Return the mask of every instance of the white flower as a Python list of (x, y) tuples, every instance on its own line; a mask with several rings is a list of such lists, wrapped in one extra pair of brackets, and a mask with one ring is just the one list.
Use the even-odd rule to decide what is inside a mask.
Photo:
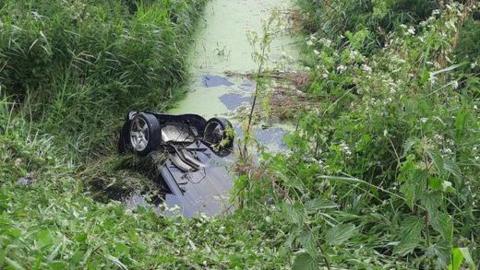
[(368, 65), (364, 64), (361, 66), (362, 70), (364, 70), (364, 71), (369, 73), (372, 72), (371, 66), (370, 68)]
[(310, 40), (309, 40), (306, 42), (307, 46), (313, 46), (313, 42)]
[(454, 81), (453, 80), (452, 85), (454, 89), (458, 89), (459, 85), (458, 81)]
[(422, 118), (421, 117), (420, 122), (424, 124), (425, 123), (428, 121), (428, 118)]
[(321, 53), (319, 51), (315, 49), (314, 51), (313, 51), (315, 55), (319, 55)]
[(350, 56), (352, 59), (356, 59), (359, 54), (360, 53), (355, 50), (351, 50), (353, 51), (350, 51)]
[(447, 189), (452, 187), (452, 183), (449, 181), (443, 181), (442, 183), (442, 187), (445, 192)]
[(434, 138), (437, 142), (442, 141), (444, 140), (442, 139), (444, 139), (442, 135), (438, 134), (436, 134), (435, 133)]
[(415, 28), (412, 26), (408, 28), (407, 32), (412, 35), (415, 35)]
[(448, 155), (453, 153), (453, 151), (449, 148), (445, 148), (441, 150), (443, 154), (444, 154)]
[(339, 73), (343, 73), (347, 68), (347, 67), (343, 65), (339, 65), (337, 68), (337, 70)]
[(331, 46), (332, 42), (331, 40), (325, 38), (321, 38), (320, 41), (324, 46), (329, 47)]
[(436, 9), (434, 11), (433, 9), (432, 15), (436, 15), (440, 14), (440, 10)]
[(352, 154), (352, 153), (349, 147), (345, 142), (341, 142), (340, 147), (341, 147), (343, 152), (348, 156)]

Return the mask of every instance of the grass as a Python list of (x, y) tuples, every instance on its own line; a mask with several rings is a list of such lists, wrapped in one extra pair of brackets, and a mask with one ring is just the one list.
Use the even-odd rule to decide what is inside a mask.
[[(134, 108), (166, 108), (186, 77), (185, 59), (194, 23), (205, 1), (179, 1), (172, 4), (168, 1), (133, 2), (128, 5), (113, 1), (101, 1), (93, 4), (82, 1), (66, 4), (62, 1), (25, 1), (7, 1), (0, 10), (1, 25), (0, 52), (2, 94), (18, 102), (31, 119), (38, 124), (38, 129), (53, 135), (66, 146), (64, 154), (71, 155), (71, 159), (86, 158), (91, 151), (101, 153), (110, 148), (108, 144), (122, 117), (118, 112), (124, 112)], [(135, 11), (131, 13), (132, 5)]]
[[(479, 106), (478, 53), (476, 42), (478, 6), (466, 0), (467, 9), (454, 0), (448, 7), (436, 2), (342, 1), (299, 1), (305, 29), (305, 63), (310, 69), (310, 83), (303, 89), (316, 104), (297, 113), (298, 130), (286, 139), (292, 152), (273, 155), (264, 152), (261, 164), (236, 180), (234, 193), (241, 208), (228, 217), (187, 219), (180, 217), (158, 217), (151, 208), (127, 209), (108, 194), (118, 195), (127, 186), (143, 187), (145, 191), (154, 190), (147, 178), (124, 169), (136, 165), (133, 158), (117, 159), (109, 155), (115, 147), (116, 131), (125, 111), (134, 107), (165, 108), (184, 81), (187, 44), (204, 1), (149, 1), (99, 2), (29, 1), (0, 2), (0, 269), (13, 269), (334, 269), (473, 269), (480, 261), (478, 242), (479, 207), (477, 201), (479, 190)], [(102, 192), (91, 188), (91, 183), (97, 181)], [(339, 19), (343, 16), (350, 18), (344, 25)]]

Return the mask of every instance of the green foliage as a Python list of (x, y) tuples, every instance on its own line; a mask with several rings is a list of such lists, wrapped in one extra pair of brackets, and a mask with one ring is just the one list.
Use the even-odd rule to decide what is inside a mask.
[[(160, 217), (150, 207), (133, 210), (127, 208), (118, 201), (110, 201), (105, 204), (94, 201), (92, 197), (85, 193), (84, 182), (80, 181), (75, 171), (78, 167), (69, 165), (60, 155), (55, 155), (55, 147), (52, 143), (52, 138), (47, 136), (37, 136), (28, 132), (28, 122), (20, 117), (9, 118), (4, 99), (0, 103), (0, 126), (6, 128), (0, 132), (0, 269), (206, 269), (252, 269), (256, 268), (285, 269), (285, 263), (289, 258), (286, 253), (281, 253), (274, 247), (284, 238), (284, 234), (277, 234), (266, 226), (266, 222), (253, 222), (267, 213), (260, 209), (254, 214), (244, 211), (224, 218), (210, 219), (202, 217), (194, 219), (187, 219), (180, 217)], [(32, 181), (27, 184), (18, 183), (18, 179), (28, 174)]]
[(82, 156), (94, 147), (106, 142), (121, 116), (117, 114), (135, 108), (154, 108), (165, 107), (185, 77), (185, 57), (195, 19), (206, 1), (151, 1), (122, 3), (118, 1), (25, 1), (5, 1), (0, 10), (0, 83), (3, 94), (23, 103), (26, 110), (32, 119), (38, 121), (40, 130), (62, 137), (58, 141), (67, 142), (67, 153), (74, 151)]
[[(114, 200), (103, 204), (93, 200), (78, 177), (85, 173), (105, 178), (106, 189), (119, 178), (124, 184), (128, 177), (110, 172), (120, 161), (107, 159), (80, 167), (71, 162), (102, 141), (110, 141), (119, 112), (135, 106), (165, 106), (172, 90), (184, 79), (184, 46), (203, 1), (99, 1), (95, 2), (77, 1), (0, 1), (0, 268), (11, 269), (289, 269), (345, 268), (350, 269), (475, 269), (480, 259), (478, 194), (480, 190), (479, 93), (476, 6), (466, 8), (453, 0), (444, 5), (435, 1), (301, 1), (301, 6), (309, 36), (305, 50), (311, 72), (311, 84), (305, 89), (318, 103), (317, 108), (299, 113), (297, 131), (286, 139), (292, 151), (275, 155), (264, 153), (259, 173), (241, 176), (236, 183), (235, 194), (244, 207), (230, 216), (213, 219), (201, 218), (159, 217), (149, 208), (130, 210)], [(104, 148), (97, 148), (95, 155), (101, 154)], [(257, 57), (269, 57), (261, 52)]]
[[(295, 265), (309, 265), (312, 260), (318, 265), (346, 268), (406, 268), (443, 269), (461, 264), (458, 248), (468, 251), (472, 262), (480, 262), (478, 225), (480, 218), (476, 199), (480, 191), (478, 178), (480, 174), (479, 137), (478, 53), (472, 41), (477, 39), (474, 16), (479, 4), (468, 0), (464, 4), (454, 1), (444, 5), (433, 1), (299, 1), (306, 17), (305, 26), (312, 34), (306, 40), (306, 63), (311, 69), (311, 84), (305, 90), (318, 101), (318, 106), (299, 115), (297, 131), (286, 139), (293, 152), (286, 154), (264, 155), (266, 173), (260, 179), (250, 180), (247, 192), (241, 193), (246, 204), (259, 209), (259, 202), (271, 202), (285, 213), (275, 221), (290, 230), (286, 246), (296, 251)], [(329, 207), (307, 210), (321, 200)]]

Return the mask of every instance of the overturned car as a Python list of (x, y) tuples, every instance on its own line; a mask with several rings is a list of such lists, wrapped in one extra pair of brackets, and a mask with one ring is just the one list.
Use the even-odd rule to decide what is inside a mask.
[(228, 193), (232, 186), (231, 176), (227, 169), (228, 157), (232, 151), (234, 139), (234, 133), (232, 125), (226, 118), (212, 118), (207, 120), (198, 115), (192, 114), (174, 115), (150, 112), (129, 112), (120, 133), (118, 149), (121, 154), (133, 152), (140, 156), (148, 158), (159, 154), (165, 158), (157, 159), (158, 180), (166, 188), (165, 201), (169, 208), (175, 206), (180, 209), (181, 215), (192, 216), (202, 213), (209, 215), (217, 215), (228, 209)]

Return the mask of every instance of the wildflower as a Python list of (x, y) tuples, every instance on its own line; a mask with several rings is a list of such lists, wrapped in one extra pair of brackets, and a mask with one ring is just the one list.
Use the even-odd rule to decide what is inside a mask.
[(348, 156), (350, 156), (352, 153), (348, 145), (344, 142), (343, 141), (340, 145), (340, 148), (341, 146), (343, 152)]
[(339, 73), (343, 73), (347, 68), (347, 67), (343, 65), (339, 65), (337, 68), (337, 70)]
[(350, 58), (355, 59), (356, 59), (359, 54), (359, 52), (355, 50), (351, 50), (350, 53)]
[(363, 69), (361, 70), (365, 70), (364, 71), (369, 73), (373, 71), (372, 70), (371, 67), (367, 66), (369, 65), (363, 64), (361, 68)]
[(449, 148), (443, 148), (441, 151), (443, 154), (448, 155), (452, 154), (454, 152)]
[(440, 14), (440, 10), (436, 9), (434, 11), (433, 9), (432, 15), (436, 15)]
[(458, 89), (459, 85), (458, 80), (457, 82), (456, 80), (452, 82), (452, 85), (454, 89)]
[(314, 51), (313, 51), (315, 55), (319, 55), (321, 53), (319, 51), (315, 49)]
[(325, 38), (321, 38), (323, 39), (320, 39), (320, 41), (324, 46), (329, 47), (331, 46), (332, 42), (331, 40)]
[(437, 141), (443, 141), (443, 139), (444, 139), (442, 135), (438, 134), (435, 134), (434, 137), (435, 141), (439, 142)]
[(452, 183), (449, 181), (443, 181), (442, 183), (442, 187), (444, 191), (446, 191), (450, 188), (452, 188)]
[(414, 27), (412, 26), (408, 28), (407, 32), (412, 35), (415, 35), (416, 32)]
[(428, 118), (421, 118), (420, 121), (421, 123), (425, 124), (428, 120)]

